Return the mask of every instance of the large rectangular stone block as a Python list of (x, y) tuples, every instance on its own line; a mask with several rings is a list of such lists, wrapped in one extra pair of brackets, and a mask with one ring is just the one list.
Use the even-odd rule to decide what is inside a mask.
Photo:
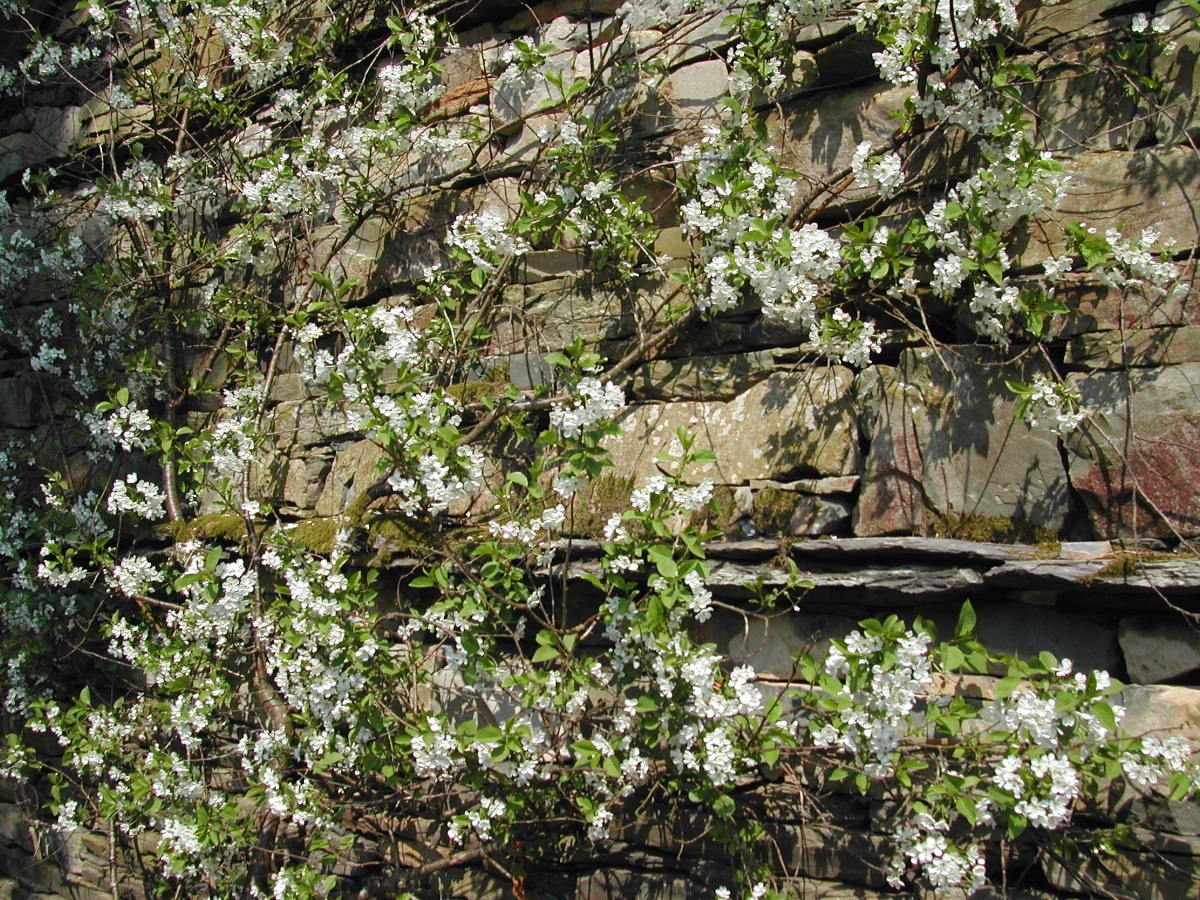
[(784, 479), (804, 475), (831, 475), (856, 474), (858, 466), (857, 430), (851, 411), (852, 372), (844, 367), (813, 367), (774, 373), (729, 402), (709, 401), (633, 405), (617, 419), (622, 435), (605, 441), (619, 473), (636, 475), (640, 481), (657, 470), (656, 456), (663, 451), (679, 453), (676, 431), (682, 426), (697, 437), (697, 446), (712, 449), (718, 460), (685, 473), (690, 481), (709, 477), (722, 484), (741, 484), (753, 479)]
[(897, 367), (875, 367), (861, 374), (857, 389), (864, 412), (864, 426), (870, 443), (854, 525), (856, 535), (865, 536), (926, 531), (937, 515), (1000, 517), (1058, 531), (1066, 524), (1069, 508), (1068, 484), (1055, 435), (1045, 426), (1033, 427), (1015, 418), (1016, 398), (1005, 386), (1006, 381), (1029, 383), (1036, 373), (1047, 373), (1047, 366), (1033, 357), (1010, 363), (997, 349), (980, 348), (905, 350)]
[(1200, 535), (1200, 486), (1193, 474), (1200, 470), (1200, 363), (1125, 371), (1103, 371), (1071, 378), (1091, 416), (1066, 441), (1072, 486), (1083, 500), (1097, 535), (1110, 538), (1140, 536), (1172, 539)]

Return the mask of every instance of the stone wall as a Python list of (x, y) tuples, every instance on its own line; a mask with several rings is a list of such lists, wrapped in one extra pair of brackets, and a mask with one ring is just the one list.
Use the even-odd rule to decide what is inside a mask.
[[(1177, 47), (1147, 62), (1161, 87), (1153, 105), (1142, 105), (1103, 80), (1091, 65), (1119, 42), (1135, 5), (1107, 0), (1058, 3), (1025, 5), (1020, 50), (1046, 81), (1028, 101), (1039, 143), (1063, 158), (1072, 177), (1068, 200), (1052, 218), (1031, 228), (1019, 260), (1029, 271), (1062, 246), (1066, 223), (1159, 229), (1172, 243), (1183, 289), (1159, 300), (1079, 277), (1045, 350), (983, 345), (950, 319), (935, 324), (936, 345), (893, 315), (877, 362), (860, 369), (828, 363), (801, 333), (773, 323), (749, 305), (695, 324), (630, 372), (620, 434), (608, 443), (618, 476), (593, 491), (574, 523), (582, 556), (566, 577), (585, 574), (587, 546), (620, 493), (649, 473), (683, 426), (718, 456), (705, 473), (719, 484), (711, 589), (732, 607), (707, 623), (710, 639), (782, 683), (792, 675), (792, 653), (847, 633), (861, 616), (892, 610), (952, 625), (961, 600), (974, 600), (984, 643), (1003, 652), (1049, 651), (1128, 680), (1129, 730), (1200, 737), (1200, 633), (1195, 629), (1200, 587), (1200, 309), (1191, 257), (1200, 244), (1197, 80), (1200, 36), (1184, 3), (1161, 4)], [(465, 151), (434, 160), (399, 160), (394, 176), (425, 203), (423, 217), (325, 225), (330, 253), (325, 269), (356, 278), (380, 302), (406, 291), (456, 211), (511, 205), (520, 174), (537, 154), (539, 129), (558, 121), (539, 87), (498, 85), (496, 61), (504, 47), (522, 35), (563, 48), (552, 60), (564, 73), (583, 72), (612, 36), (613, 2), (550, 0), (500, 19), (476, 16), (445, 63), (442, 115), (489, 124), (488, 155)], [(761, 109), (783, 159), (814, 184), (846, 168), (860, 140), (889, 141), (909, 91), (877, 80), (869, 41), (835, 23), (797, 35), (794, 82), (780, 103)], [(523, 256), (502, 302), (509, 315), (487, 364), (522, 389), (549, 378), (547, 355), (579, 337), (610, 359), (620, 359), (637, 336), (638, 316), (569, 249)], [(779, 872), (804, 898), (869, 898), (886, 893), (873, 803), (835, 791), (820, 792), (808, 781), (766, 779), (747, 803), (779, 844)], [(260, 467), (258, 491), (288, 517), (316, 520), (343, 515), (378, 477), (376, 447), (331, 418), (286, 365), (273, 382), (275, 456)], [(1008, 865), (1033, 867), (1020, 897), (1085, 894), (1185, 899), (1200, 881), (1200, 817), (1190, 805), (1113, 798), (1110, 808), (1088, 811), (1098, 833), (1131, 823), (1138, 847), (1080, 872), (1012, 847)], [(579, 850), (572, 864), (528, 876), (524, 897), (706, 898), (728, 878), (728, 860), (708, 841), (699, 812), (679, 812), (615, 837), (607, 857)], [(79, 833), (61, 845), (43, 841), (12, 794), (0, 807), (0, 896), (103, 897), (129, 876), (109, 869), (107, 836)], [(725, 52), (735, 35), (710, 16), (663, 59), (670, 77), (645, 95), (633, 139), (647, 156), (683, 141), (719, 110), (729, 88)], [(138, 134), (136, 110), (122, 122), (52, 97), (33, 100), (0, 126), (0, 179), (11, 185), (29, 165), (53, 160), (115, 133)], [(1015, 417), (1016, 399), (1004, 386), (1048, 370), (1050, 359), (1062, 367), (1096, 415), (1066, 438)], [(32, 433), (56, 403), (25, 359), (8, 345), (0, 362), (0, 427)], [(762, 619), (747, 602), (753, 582), (784, 583), (780, 560), (790, 556), (813, 585), (793, 614)], [(641, 186), (662, 229), (655, 250), (679, 264), (693, 252), (681, 235), (670, 184), (650, 171)], [(515, 898), (510, 883), (483, 868), (466, 867), (431, 876), (429, 897)], [(363, 554), (400, 579), (405, 552), (379, 533)], [(830, 199), (821, 213), (830, 223), (873, 200), (856, 187)], [(297, 274), (264, 258), (258, 277), (287, 291)], [(638, 303), (661, 303), (670, 285), (646, 283)], [(794, 810), (807, 802), (824, 806), (803, 825)], [(37, 315), (37, 297), (26, 297), (26, 314)], [(482, 371), (480, 391), (497, 379)]]

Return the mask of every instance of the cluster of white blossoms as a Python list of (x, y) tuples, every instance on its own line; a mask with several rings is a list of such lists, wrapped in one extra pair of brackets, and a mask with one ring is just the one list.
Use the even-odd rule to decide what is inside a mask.
[(113, 407), (106, 412), (95, 411), (85, 414), (84, 422), (92, 437), (98, 452), (110, 451), (118, 446), (127, 453), (147, 449), (153, 433), (154, 421), (148, 412), (134, 404)]
[(436, 82), (435, 74), (429, 63), (432, 58), (453, 49), (453, 40), (439, 34), (435, 20), (422, 12), (414, 10), (405, 15), (405, 25), (409, 27), (404, 45), (405, 59), (380, 66), (377, 74), (381, 96), (376, 118), (383, 121), (401, 110), (414, 114), (436, 100), (446, 89)]
[(1104, 284), (1119, 287), (1140, 283), (1150, 289), (1152, 295), (1160, 295), (1170, 284), (1178, 279), (1178, 271), (1169, 261), (1156, 257), (1153, 249), (1160, 239), (1160, 233), (1155, 229), (1148, 227), (1143, 229), (1137, 240), (1126, 239), (1116, 228), (1106, 229), (1105, 237), (1111, 249), (1113, 263), (1096, 267), (1094, 271)]
[(896, 852), (889, 862), (887, 880), (892, 887), (899, 889), (904, 886), (904, 874), (909, 865), (919, 868), (936, 893), (958, 888), (969, 894), (986, 884), (986, 868), (982, 848), (973, 844), (961, 846), (948, 840), (949, 823), (936, 818), (927, 812), (918, 812), (909, 823), (901, 824), (893, 834), (896, 845)]
[(109, 494), (106, 507), (109, 512), (115, 515), (127, 513), (146, 520), (160, 520), (165, 514), (163, 493), (157, 484), (139, 479), (137, 473), (129, 473), (123, 481), (119, 480), (115, 482)]
[(413, 738), (411, 745), (414, 769), (420, 777), (442, 777), (453, 773), (459, 766), (458, 758), (459, 754), (458, 745), (454, 737), (446, 732), (442, 722), (436, 716), (429, 716), (426, 720), (427, 731)]
[(224, 391), (221, 417), (212, 431), (211, 450), (211, 464), (217, 476), (231, 484), (238, 484), (253, 462), (256, 449), (262, 438), (259, 426), (259, 411), (264, 399), (260, 385), (252, 385)]
[(170, 189), (164, 180), (162, 167), (147, 159), (134, 159), (126, 167), (120, 180), (108, 186), (99, 205), (99, 212), (113, 220), (120, 219), (130, 221), (151, 221), (161, 218), (170, 207)]
[(612, 421), (625, 405), (624, 390), (612, 382), (604, 382), (591, 375), (581, 378), (575, 386), (572, 394), (554, 403), (550, 412), (550, 424), (564, 439), (576, 439), (600, 425)]
[(386, 359), (397, 366), (411, 366), (420, 364), (422, 347), (421, 336), (413, 324), (415, 312), (410, 306), (404, 304), (385, 308), (381, 306), (374, 309), (370, 316), (370, 322), (381, 331), (385, 338), (383, 344), (377, 348)]
[(1033, 379), (1024, 414), (1025, 420), (1032, 426), (1037, 426), (1041, 420), (1048, 420), (1048, 427), (1055, 434), (1064, 438), (1079, 427), (1088, 417), (1088, 412), (1075, 389), (1040, 372)]
[(162, 582), (163, 578), (162, 574), (146, 557), (138, 555), (130, 555), (119, 561), (112, 571), (111, 582), (122, 594), (131, 597), (144, 596), (148, 594), (154, 585)]
[(681, 223), (685, 234), (698, 243), (702, 274), (695, 305), (700, 312), (729, 310), (741, 303), (745, 289), (761, 303), (765, 317), (798, 328), (811, 328), (818, 319), (818, 298), (829, 288), (842, 269), (842, 242), (812, 222), (796, 227), (783, 227), (797, 188), (796, 180), (782, 173), (769, 158), (770, 147), (748, 159), (742, 157), (738, 143), (716, 126), (708, 128), (702, 142), (684, 148), (676, 160), (694, 182), (694, 196), (681, 206)]
[(278, 20), (283, 10), (280, 0), (213, 0), (198, 4), (197, 13), (190, 15), (189, 20), (198, 14), (213, 24), (225, 43), (228, 56), (235, 65), (245, 70), (250, 87), (260, 87), (270, 83), (286, 72), (294, 43), (285, 39), (267, 23)]
[(870, 321), (855, 320), (843, 308), (835, 308), (825, 321), (813, 323), (810, 329), (810, 339), (829, 360), (861, 368), (868, 367), (872, 355), (882, 351), (882, 335), (878, 334), (874, 323)]
[(504, 217), (493, 211), (486, 210), (479, 213), (470, 213), (459, 216), (450, 226), (445, 242), (450, 247), (464, 251), (475, 266), (487, 272), (497, 271), (499, 260), (507, 257), (524, 255), (532, 249), (526, 240), (513, 232), (510, 225)]
[(307, 169), (303, 160), (293, 160), (292, 154), (283, 149), (271, 157), (258, 161), (253, 176), (244, 180), (240, 187), (240, 198), (250, 209), (261, 209), (268, 220), (281, 223), (286, 217), (308, 210), (314, 210), (320, 198), (320, 182), (314, 173)]
[(389, 475), (387, 482), (396, 495), (398, 508), (412, 516), (422, 509), (433, 515), (446, 512), (453, 503), (472, 499), (483, 486), (484, 454), (476, 447), (466, 445), (456, 448), (445, 462), (434, 453), (425, 453), (416, 461), (415, 472), (399, 467)]
[(1138, 789), (1147, 790), (1161, 783), (1174, 773), (1196, 772), (1193, 749), (1185, 739), (1176, 735), (1164, 737), (1148, 735), (1141, 739), (1139, 751), (1123, 753), (1119, 759), (1124, 776)]
[(1028, 820), (1031, 826), (1053, 830), (1062, 827), (1070, 820), (1075, 802), (1080, 795), (1081, 781), (1079, 772), (1067, 756), (1052, 751), (1036, 756), (1025, 754), (1005, 756), (993, 770), (991, 780), (996, 787), (1012, 796), (1016, 802), (1013, 811)]
[(534, 521), (510, 521), (502, 522), (494, 521), (489, 523), (489, 532), (499, 540), (522, 543), (531, 546), (558, 533), (564, 525), (566, 516), (565, 508), (561, 503), (554, 507), (545, 509)]
[(467, 828), (482, 842), (492, 841), (494, 822), (503, 819), (508, 809), (507, 804), (498, 797), (485, 797), (480, 800), (479, 809), (468, 811), (464, 816), (458, 817), (447, 826), (447, 836), (452, 843), (460, 845), (465, 842)]
[(845, 701), (845, 707), (823, 724), (815, 721), (811, 724), (813, 744), (851, 754), (869, 777), (886, 777), (894, 772), (900, 743), (908, 735), (917, 701), (928, 689), (932, 674), (929, 652), (930, 636), (926, 633), (907, 630), (884, 655), (885, 642), (879, 635), (855, 630), (845, 640), (832, 642), (824, 664), (824, 672), (843, 681), (836, 700)]
[(858, 145), (851, 161), (851, 169), (856, 179), (871, 187), (878, 187), (880, 198), (889, 199), (894, 195), (903, 182), (904, 176), (903, 167), (900, 157), (892, 151), (881, 155), (873, 154), (873, 147), (870, 141), (864, 141)]

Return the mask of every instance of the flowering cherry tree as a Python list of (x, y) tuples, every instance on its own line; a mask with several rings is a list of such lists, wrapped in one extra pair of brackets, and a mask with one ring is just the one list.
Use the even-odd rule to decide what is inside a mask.
[[(880, 309), (919, 323), (932, 296), (984, 342), (1038, 341), (1063, 307), (1055, 291), (1064, 274), (1085, 268), (1111, 283), (1169, 292), (1175, 268), (1154, 254), (1157, 237), (1074, 227), (1068, 247), (1031, 279), (1014, 264), (1018, 231), (1053, 210), (1069, 187), (1061, 163), (1030, 138), (1020, 92), (1036, 77), (1001, 51), (1019, 20), (1010, 0), (780, 0), (750, 3), (732, 15), (730, 103), (706, 122), (680, 124), (649, 165), (625, 155), (642, 88), (665, 74), (649, 60), (728, 12), (702, 0), (624, 3), (586, 72), (570, 81), (556, 47), (520, 39), (486, 62), (504, 90), (541, 91), (558, 118), (542, 128), (505, 205), (453, 210), (433, 251), (389, 294), (346, 261), (371, 228), (417, 215), (438, 191), (483, 169), (494, 123), (468, 106), (453, 116), (443, 80), (455, 30), (425, 10), (350, 2), (315, 21), (302, 4), (237, 2), (87, 4), (57, 31), (32, 30), (25, 55), (0, 73), (9, 96), (71, 84), (102, 112), (107, 129), (56, 165), (35, 165), (0, 200), (0, 283), (8, 296), (45, 295), (37, 316), (11, 319), (11, 334), (59, 398), (39, 436), (4, 446), (0, 606), (5, 778), (25, 786), (52, 830), (103, 829), (163, 887), (226, 896), (308, 897), (401, 895), (438, 867), (487, 860), (519, 885), (523, 866), (554, 857), (560, 839), (602, 844), (620, 834), (651, 799), (680, 798), (712, 810), (744, 876), (715, 895), (766, 898), (774, 891), (739, 806), (740, 789), (763, 772), (817, 767), (858, 792), (892, 798), (890, 882), (972, 890), (986, 882), (989, 845), (1031, 833), (1051, 842), (1109, 781), (1186, 796), (1197, 774), (1184, 742), (1123, 734), (1115, 681), (1045, 654), (1029, 661), (993, 656), (974, 639), (970, 605), (946, 639), (926, 621), (868, 620), (820, 659), (801, 658), (782, 693), (696, 635), (713, 608), (704, 523), (715, 485), (697, 474), (714, 459), (685, 430), (600, 528), (597, 556), (582, 560), (576, 544), (585, 491), (606, 475), (629, 372), (698, 320), (746, 307), (802, 332), (825, 358), (863, 368), (881, 348)], [(876, 39), (879, 76), (914, 91), (889, 145), (859, 144), (847, 171), (816, 185), (782, 166), (758, 113), (794, 83), (789, 46), (795, 29), (837, 17)], [(634, 339), (617, 355), (585, 336), (549, 349), (545, 384), (519, 389), (497, 365), (505, 289), (528, 254), (550, 248), (582, 253), (634, 314)], [(293, 375), (328, 435), (369, 444), (379, 466), (336, 513), (317, 525), (282, 508), (268, 473), (290, 464), (280, 386)], [(394, 855), (347, 876), (364, 839), (357, 819), (385, 829), (425, 822), (439, 862), (413, 865)], [(1014, 386), (1022, 414), (1065, 435), (1088, 414), (1065, 381), (1049, 374)], [(655, 254), (655, 215), (636, 185), (648, 167), (666, 171), (690, 254), (684, 268)], [(921, 158), (927, 144), (967, 153), (974, 162), (931, 197)], [(1004, 671), (992, 696), (972, 701), (953, 689), (960, 677)], [(818, 213), (850, 187), (868, 196), (834, 227)], [(802, 602), (797, 578), (760, 602), (770, 611)], [(398, 575), (381, 567), (403, 553), (419, 561)], [(1158, 27), (1140, 15), (1130, 28), (1150, 40)]]

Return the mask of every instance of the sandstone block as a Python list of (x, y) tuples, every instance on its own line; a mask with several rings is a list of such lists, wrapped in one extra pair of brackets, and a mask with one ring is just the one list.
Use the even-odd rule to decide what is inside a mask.
[(1061, 254), (1066, 250), (1065, 225), (1082, 221), (1102, 234), (1109, 228), (1115, 228), (1127, 238), (1136, 240), (1147, 227), (1160, 234), (1159, 246), (1171, 246), (1176, 254), (1197, 245), (1200, 225), (1195, 198), (1200, 195), (1200, 168), (1195, 166), (1192, 150), (1183, 148), (1148, 148), (1131, 151), (1084, 152), (1065, 161), (1065, 168), (1070, 177), (1066, 195), (1058, 209), (1047, 218), (1028, 223), (1027, 232), (1014, 243), (1013, 264), (1018, 268), (1039, 268), (1048, 256)]
[(597, 284), (589, 276), (577, 278), (564, 278), (529, 286), (520, 296), (514, 291), (505, 297), (524, 306), (525, 337), (526, 347), (550, 350), (571, 346), (577, 338), (588, 344), (631, 337), (635, 332), (634, 303), (644, 304), (644, 310), (654, 299), (655, 286), (646, 285), (645, 292), (627, 293), (616, 286)]
[(1196, 11), (1178, 0), (1159, 4), (1156, 16), (1167, 29), (1152, 48), (1154, 52), (1150, 62), (1150, 76), (1159, 83), (1157, 112), (1155, 118), (1155, 132), (1161, 144), (1184, 144), (1200, 135), (1200, 33), (1196, 28)]
[(1200, 296), (1194, 288), (1197, 281), (1195, 266), (1189, 263), (1179, 265), (1179, 281), (1164, 294), (1135, 285), (1124, 288), (1111, 288), (1097, 283), (1088, 275), (1073, 276), (1059, 288), (1058, 295), (1070, 310), (1053, 324), (1056, 336), (1071, 337), (1089, 332), (1122, 329), (1129, 331), (1143, 329), (1187, 326), (1200, 327)]
[(838, 499), (800, 495), (786, 528), (787, 534), (798, 537), (813, 536), (836, 533), (849, 526), (853, 510), (851, 502), (847, 499)]
[(706, 117), (714, 115), (722, 109), (722, 101), (729, 93), (728, 68), (720, 58), (691, 63), (671, 73), (666, 86), (666, 98), (678, 111), (679, 117), (684, 120), (696, 117)]
[[(768, 115), (766, 121), (772, 143), (780, 149), (779, 163), (795, 171), (807, 182), (814, 185), (825, 181), (848, 167), (859, 143), (867, 140), (880, 147), (891, 138), (898, 124), (891, 114), (902, 111), (913, 90), (904, 86), (895, 87), (873, 82), (865, 85), (821, 94), (816, 100), (793, 101)], [(861, 201), (874, 195), (873, 189), (853, 185), (839, 197), (841, 203)]]
[(331, 466), (331, 460), (322, 454), (313, 454), (289, 460), (283, 486), (283, 501), (301, 509), (312, 509), (320, 498), (322, 486)]
[(636, 475), (639, 481), (658, 470), (655, 457), (663, 451), (679, 452), (676, 431), (682, 427), (695, 434), (698, 446), (713, 450), (718, 461), (687, 472), (689, 481), (709, 477), (722, 484), (739, 484), (752, 479), (785, 479), (806, 474), (837, 475), (854, 473), (858, 465), (857, 432), (850, 408), (851, 373), (842, 366), (775, 372), (733, 400), (632, 405), (617, 419), (622, 434), (606, 441), (617, 471)]
[(528, 284), (551, 280), (583, 271), (587, 266), (586, 257), (582, 253), (570, 250), (554, 249), (555, 250), (536, 251), (525, 254), (518, 259), (514, 267), (515, 279), (517, 283)]
[(1097, 150), (1122, 149), (1129, 150), (1138, 145), (1150, 127), (1151, 113), (1143, 99), (1129, 93), (1124, 79), (1106, 67), (1113, 48), (1108, 42), (1097, 40), (1081, 50), (1064, 51), (1053, 55), (1048, 63), (1038, 66), (1037, 73), (1039, 79), (1032, 105), (1037, 115), (1035, 140), (1040, 149), (1072, 152), (1083, 148)]
[(1042, 862), (1043, 871), (1052, 885), (1062, 891), (1083, 892), (1088, 896), (1135, 897), (1139, 900), (1190, 900), (1195, 897), (1195, 886), (1200, 877), (1200, 867), (1194, 858), (1154, 852), (1138, 853), (1123, 850), (1111, 857), (1072, 859), (1055, 859), (1047, 854)]
[(552, 79), (561, 79), (564, 88), (570, 85), (576, 76), (585, 74), (577, 58), (579, 49), (586, 47), (589, 36), (586, 24), (573, 22), (566, 15), (552, 20), (526, 41), (536, 47), (549, 45), (556, 50), (539, 66), (523, 72), (516, 60), (512, 60), (491, 84), (490, 105), (494, 129), (501, 134), (510, 134), (520, 129), (523, 122), (535, 114), (549, 109), (562, 102), (562, 92)]
[(715, 642), (721, 650), (738, 663), (752, 665), (759, 674), (786, 680), (794, 675), (793, 655), (810, 653), (818, 664), (823, 663), (832, 639), (843, 639), (858, 626), (854, 619), (842, 616), (799, 614), (767, 617), (757, 616), (741, 617), (727, 610), (717, 609), (706, 623), (696, 626), (698, 639)]
[(1091, 369), (1116, 369), (1126, 367), (1174, 365), (1200, 362), (1200, 331), (1190, 326), (1181, 327), (1153, 328), (1130, 331), (1111, 331), (1082, 335), (1070, 341), (1066, 358), (1068, 364)]
[(1155, 735), (1159, 737), (1177, 736), (1194, 743), (1200, 740), (1200, 689), (1180, 686), (1142, 685), (1132, 685), (1125, 688), (1117, 697), (1117, 702), (1126, 708), (1126, 714), (1121, 726), (1124, 732), (1132, 736)]
[[(992, 652), (1031, 658), (1046, 649), (1060, 660), (1072, 659), (1076, 671), (1102, 670), (1107, 671), (1119, 670), (1122, 660), (1114, 627), (1096, 623), (1082, 617), (1050, 609), (1015, 603), (976, 603), (975, 607), (977, 616), (976, 635), (979, 641)], [(921, 612), (936, 624), (941, 635), (952, 635), (959, 610), (958, 606), (946, 607)]]
[(898, 367), (876, 367), (860, 376), (857, 392), (864, 408), (863, 425), (870, 440), (854, 527), (856, 535), (871, 536), (925, 529), (933, 512), (939, 515), (1000, 517), (1057, 531), (1064, 526), (1069, 508), (1068, 484), (1053, 433), (1015, 420), (1015, 399), (1005, 386), (1006, 380), (1028, 383), (1044, 366), (1031, 358), (1012, 364), (988, 348), (965, 348), (952, 354), (923, 349), (903, 351)]
[(544, 2), (531, 5), (501, 24), (500, 31), (516, 34), (534, 28), (543, 23), (565, 16), (612, 16), (621, 5), (621, 0), (544, 0)]
[(1186, 537), (1200, 534), (1200, 486), (1195, 479), (1181, 478), (1179, 473), (1200, 471), (1200, 364), (1193, 363), (1176, 366), (1096, 373), (1071, 378), (1091, 416), (1066, 439), (1071, 483), (1084, 503), (1096, 534), (1105, 537)]
[(1169, 680), (1200, 669), (1200, 634), (1182, 616), (1130, 616), (1121, 620), (1118, 635), (1130, 680), (1140, 684), (1151, 684)]
[(335, 406), (315, 400), (281, 402), (271, 412), (268, 425), (269, 432), (275, 436), (279, 448), (311, 447), (351, 433), (344, 415)]
[(1068, 36), (1076, 35), (1098, 24), (1109, 11), (1123, 5), (1122, 0), (1052, 0), (1052, 2), (1031, 3), (1024, 6), (1018, 33), (1022, 42), (1028, 46), (1041, 46)]
[(38, 424), (38, 412), (42, 405), (33, 373), (23, 374), (0, 379), (0, 426), (20, 428), (31, 428)]
[(377, 481), (381, 474), (380, 463), (384, 458), (384, 453), (375, 443), (363, 440), (342, 448), (335, 456), (332, 467), (326, 479), (314, 509), (317, 516), (327, 517), (340, 515), (362, 493)]

